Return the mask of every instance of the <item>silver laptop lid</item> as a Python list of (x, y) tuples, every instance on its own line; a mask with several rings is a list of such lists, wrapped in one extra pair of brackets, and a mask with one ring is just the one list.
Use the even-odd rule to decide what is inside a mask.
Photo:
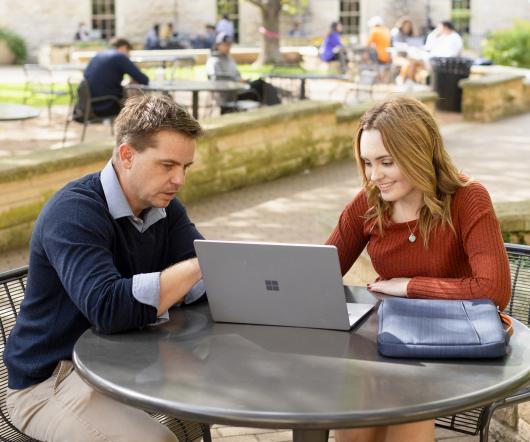
[[(295, 244), (195, 240), (195, 245), (208, 295), (211, 313), (214, 321), (227, 322), (290, 326), (346, 330), (351, 328), (340, 271), (337, 251), (334, 246)], [(366, 312), (370, 310), (372, 306), (367, 306)]]

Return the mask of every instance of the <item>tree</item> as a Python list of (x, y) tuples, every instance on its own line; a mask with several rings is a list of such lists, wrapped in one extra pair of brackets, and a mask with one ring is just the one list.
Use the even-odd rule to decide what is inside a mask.
[(257, 63), (269, 64), (273, 64), (281, 62), (280, 45), (280, 15), (282, 11), (290, 15), (294, 15), (302, 9), (307, 8), (308, 0), (246, 0), (260, 9), (262, 18), (262, 25), (260, 29), (262, 34), (261, 53)]

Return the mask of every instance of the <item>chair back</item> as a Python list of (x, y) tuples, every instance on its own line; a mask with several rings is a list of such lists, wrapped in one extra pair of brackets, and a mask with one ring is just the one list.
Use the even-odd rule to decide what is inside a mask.
[(505, 244), (508, 255), (510, 266), (510, 271), (512, 279), (512, 295), (509, 303), (505, 310), (506, 313), (528, 326), (530, 325), (530, 246), (511, 244)]
[(0, 348), (1, 359), (0, 364), (0, 440), (9, 442), (13, 441), (33, 441), (35, 440), (25, 435), (16, 429), (10, 421), (8, 415), (5, 402), (7, 383), (7, 369), (3, 361), (4, 350), (7, 339), (15, 323), (24, 294), (26, 286), (28, 266), (2, 273), (0, 275), (0, 331), (1, 335)]
[(51, 69), (41, 65), (37, 64), (24, 64), (24, 70), (26, 82), (29, 85), (34, 88), (34, 87), (41, 88), (45, 90), (53, 90), (53, 77)]

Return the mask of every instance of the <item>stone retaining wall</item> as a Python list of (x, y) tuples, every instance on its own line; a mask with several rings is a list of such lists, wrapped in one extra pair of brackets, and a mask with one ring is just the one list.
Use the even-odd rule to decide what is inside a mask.
[[(374, 102), (352, 107), (343, 107), (338, 103), (306, 100), (272, 107), (266, 107), (243, 113), (230, 114), (203, 121), (205, 136), (199, 140), (194, 166), (189, 172), (186, 185), (178, 197), (186, 202), (221, 192), (270, 180), (344, 158), (352, 158), (352, 139), (359, 118)], [(70, 180), (101, 169), (111, 155), (113, 144), (85, 144), (64, 149), (0, 159), (0, 251), (27, 246), (33, 223), (43, 205), (50, 195)], [(437, 97), (435, 93), (417, 95), (433, 109)]]
[(462, 88), (462, 110), (464, 119), (471, 121), (490, 122), (505, 117), (530, 111), (530, 84), (523, 75), (510, 74), (506, 73), (502, 74), (496, 74), (479, 78), (471, 78), (462, 80), (458, 83)]

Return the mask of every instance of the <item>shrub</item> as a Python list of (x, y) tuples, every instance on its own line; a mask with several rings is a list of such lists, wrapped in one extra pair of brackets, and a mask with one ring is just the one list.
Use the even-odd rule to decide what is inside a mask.
[(27, 50), (25, 42), (19, 35), (5, 28), (0, 27), (0, 40), (5, 41), (8, 47), (14, 56), (16, 63), (22, 63), (26, 60), (27, 54)]
[(514, 25), (512, 28), (504, 29), (493, 32), (483, 44), (483, 55), (497, 64), (525, 68), (530, 68), (530, 21), (519, 19), (514, 21)]

